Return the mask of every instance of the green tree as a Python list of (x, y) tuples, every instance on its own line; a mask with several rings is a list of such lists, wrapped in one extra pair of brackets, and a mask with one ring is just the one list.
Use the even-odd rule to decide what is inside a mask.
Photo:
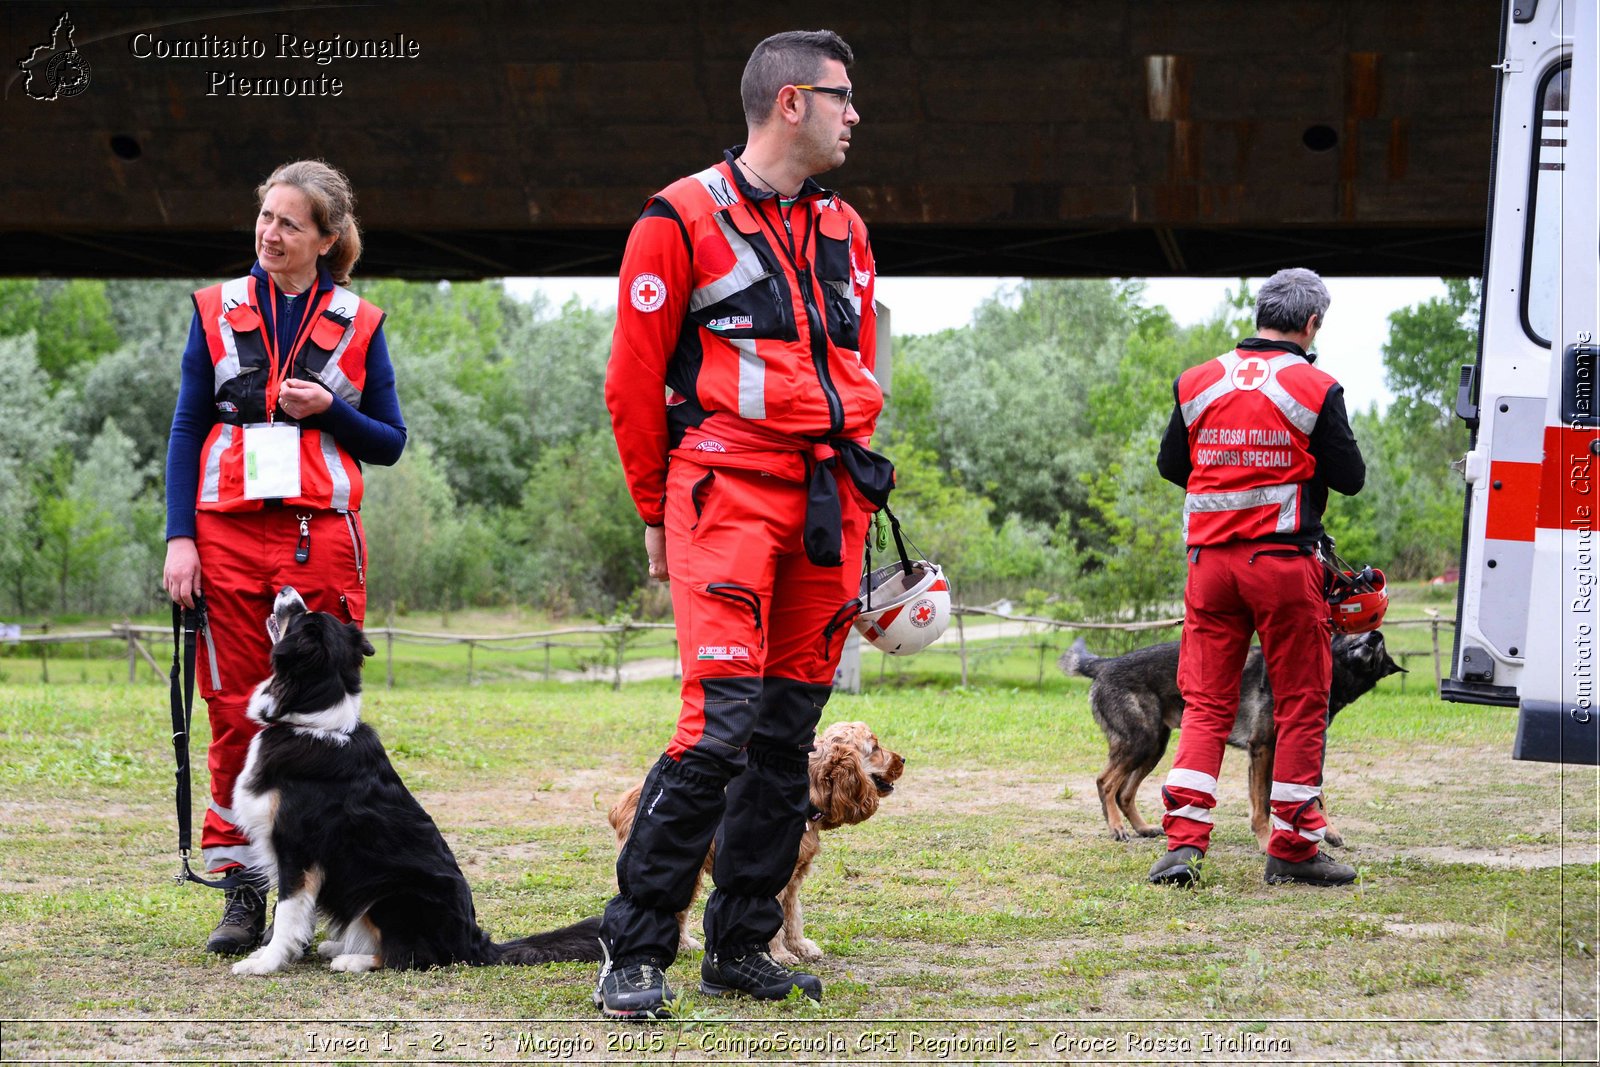
[(152, 474), (137, 463), (131, 441), (108, 417), (87, 448), (83, 459), (73, 466), (62, 507), (54, 500), (46, 502), (45, 527), (50, 532), (65, 517), (74, 543), (55, 557), (70, 566), (66, 590), (71, 607), (90, 612), (139, 612), (154, 607), (164, 555), (164, 509), (155, 495), (144, 490)]
[[(194, 313), (193, 292), (209, 284), (205, 279), (112, 279), (104, 282), (105, 294), (109, 304), (113, 328), (122, 346), (133, 345), (162, 353), (161, 361), (175, 368), (185, 345)], [(177, 386), (174, 368), (174, 390)]]
[(43, 495), (42, 484), (50, 472), (50, 460), (66, 443), (58, 404), (51, 397), (37, 361), (35, 336), (31, 331), (18, 337), (0, 337), (0, 380), (6, 383), (0, 394), (0, 463), (0, 581), (11, 610), (23, 616), (42, 607), (48, 580), (38, 558), (39, 532), (37, 504)]
[(392, 467), (368, 469), (361, 516), (370, 560), (366, 576), (370, 615), (381, 609), (388, 614), (416, 609), (457, 607), (462, 581), (472, 564), (463, 551), (463, 521), (452, 493), (430, 447), (424, 442), (411, 442), (399, 463)]
[(514, 528), (523, 553), (515, 578), (518, 590), (557, 613), (605, 614), (644, 584), (647, 574), (641, 527), (618, 460), (615, 445), (608, 431), (597, 431), (543, 450), (527, 482)]
[(103, 281), (74, 279), (66, 281), (42, 280), (38, 282), (42, 301), (38, 330), (38, 360), (41, 367), (54, 384), (58, 386), (72, 376), (85, 370), (97, 359), (117, 346), (118, 338), (112, 319), (111, 309)]
[(1444, 279), (1447, 295), (1390, 314), (1390, 337), (1383, 350), (1386, 383), (1396, 399), (1390, 409), (1402, 419), (1423, 426), (1459, 430), (1464, 441), (1465, 426), (1453, 417), (1460, 366), (1476, 361), (1481, 282), (1476, 279)]
[(0, 278), (0, 337), (13, 337), (32, 332), (36, 334), (41, 327), (43, 304), (37, 280), (21, 278)]
[(1103, 467), (1109, 456), (1109, 444), (1095, 435), (1090, 398), (1114, 380), (1128, 337), (1136, 325), (1138, 286), (1100, 280), (1024, 281), (1011, 300), (1000, 296), (980, 306), (971, 329), (946, 332), (906, 349), (905, 359), (936, 383), (926, 424), (929, 444), (966, 487), (991, 499), (999, 519), (1014, 513), (1031, 522), (1052, 527), (1061, 513), (1082, 511), (1088, 493), (1078, 475)]
[(95, 436), (105, 419), (113, 419), (127, 439), (133, 452), (133, 467), (144, 470), (152, 483), (158, 481), (156, 472), (162, 469), (178, 392), (182, 343), (175, 349), (153, 341), (132, 341), (121, 346), (85, 368), (80, 386), (74, 390), (63, 390), (65, 427), (85, 444)]
[(1357, 498), (1332, 497), (1325, 522), (1339, 543), (1339, 554), (1353, 564), (1373, 563), (1395, 579), (1427, 578), (1442, 573), (1456, 558), (1459, 546), (1463, 483), (1449, 465), (1463, 454), (1468, 444), (1468, 429), (1453, 414), (1460, 365), (1476, 360), (1479, 287), (1477, 280), (1446, 280), (1447, 294), (1390, 314), (1390, 337), (1383, 350), (1387, 384), (1396, 399), (1381, 416), (1374, 408), (1352, 419), (1368, 468), (1367, 484)]
[(610, 427), (609, 416), (604, 401), (604, 384), (615, 314), (586, 308), (575, 299), (553, 314), (543, 300), (520, 302), (507, 297), (506, 330), (502, 340), (506, 373), (503, 391), (509, 402), (507, 413), (526, 420), (537, 446), (566, 441)]
[(57, 600), (57, 609), (64, 614), (74, 609), (73, 593), (99, 576), (106, 557), (117, 542), (118, 532), (113, 521), (99, 502), (79, 492), (74, 477), (76, 465), (69, 450), (62, 449), (53, 457), (48, 478), (40, 483), (36, 507), (39, 536), (39, 560), (48, 576)]
[(1062, 523), (1072, 525), (1074, 537), (1056, 537), (1067, 546), (1074, 572), (1066, 607), (1077, 617), (1113, 621), (1141, 621), (1168, 616), (1181, 609), (1185, 552), (1182, 534), (1183, 491), (1161, 479), (1154, 459), (1171, 409), (1157, 409), (1134, 435), (1127, 439), (1118, 457), (1097, 475), (1084, 478), (1090, 488), (1088, 506), (1080, 516), (1063, 515)]
[(428, 442), (459, 503), (491, 510), (516, 508), (541, 449), (608, 426), (602, 391), (614, 315), (570, 303), (556, 313), (541, 296), (526, 302), (510, 297), (498, 283), (451, 285), (387, 281), (369, 284), (363, 293), (388, 311), (385, 329), (396, 368), (398, 387), (412, 439)]

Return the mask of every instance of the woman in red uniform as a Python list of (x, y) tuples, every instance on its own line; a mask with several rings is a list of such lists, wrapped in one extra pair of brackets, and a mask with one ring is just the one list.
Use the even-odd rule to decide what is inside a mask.
[(252, 689), (270, 673), (270, 643), (264, 626), (278, 588), (292, 585), (311, 607), (360, 624), (364, 619), (366, 551), (359, 518), (363, 463), (394, 464), (407, 438), (382, 328), (383, 312), (346, 288), (361, 247), (350, 183), (340, 171), (320, 161), (298, 161), (280, 167), (256, 189), (255, 263), (249, 274), (194, 293), (195, 314), (183, 358), (179, 396), (171, 430), (167, 463), (168, 547), (163, 584), (174, 601), (190, 608), (203, 593), (208, 620), (197, 671), (213, 731), (208, 757), (212, 794), (200, 836), (205, 868), (213, 873), (236, 872), (241, 885), (227, 891), (223, 917), (207, 941), (209, 952), (244, 954), (260, 942), (265, 917), (265, 878), (250, 866), (250, 849), (231, 812), (233, 789), (256, 727), (244, 715)]

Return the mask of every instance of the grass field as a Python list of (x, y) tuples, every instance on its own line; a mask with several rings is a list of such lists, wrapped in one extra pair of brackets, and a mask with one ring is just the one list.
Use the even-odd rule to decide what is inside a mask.
[[(1161, 843), (1116, 844), (1105, 834), (1093, 783), (1106, 754), (1079, 680), (1064, 679), (1030, 647), (991, 655), (980, 688), (948, 687), (949, 662), (931, 659), (897, 683), (833, 701), (823, 720), (864, 719), (909, 762), (900, 788), (870, 823), (830, 832), (804, 894), (809, 934), (824, 947), (825, 1004), (754, 1005), (689, 997), (683, 1022), (633, 1028), (600, 1022), (589, 1003), (593, 966), (457, 969), (417, 974), (334, 975), (309, 962), (271, 979), (239, 979), (199, 948), (219, 909), (214, 891), (174, 885), (172, 777), (164, 690), (155, 685), (0, 684), (0, 1060), (451, 1062), (476, 1060), (858, 1060), (1114, 1062), (1595, 1060), (1597, 790), (1595, 771), (1510, 761), (1514, 712), (1437, 703), (1414, 678), (1403, 695), (1396, 677), (1340, 716), (1332, 731), (1327, 777), (1331, 813), (1350, 842), (1340, 855), (1363, 872), (1357, 887), (1329, 890), (1268, 887), (1247, 823), (1242, 755), (1229, 756), (1205, 888), (1162, 891), (1142, 881)], [(630, 686), (534, 684), (369, 690), (365, 714), (385, 738), (397, 767), (446, 833), (475, 888), (481, 922), (506, 937), (597, 913), (614, 888), (609, 803), (642, 776), (672, 728), (675, 685), (663, 680)], [(669, 972), (677, 989), (694, 990), (697, 953)], [(1147, 817), (1160, 809), (1153, 781), (1140, 798)]]

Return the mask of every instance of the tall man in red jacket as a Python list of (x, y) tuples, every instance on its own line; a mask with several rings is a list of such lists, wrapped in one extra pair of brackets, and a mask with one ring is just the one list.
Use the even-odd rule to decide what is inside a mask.
[(865, 449), (883, 401), (875, 377), (874, 265), (864, 223), (854, 210), (812, 177), (841, 165), (860, 117), (853, 105), (849, 46), (831, 31), (781, 33), (759, 43), (740, 83), (749, 143), (727, 150), (722, 161), (651, 196), (631, 233), (620, 273), (618, 314), (605, 392), (625, 475), (642, 521), (651, 577), (670, 581), (685, 676), (677, 730), (645, 781), (633, 829), (617, 860), (618, 893), (604, 912), (603, 939), (607, 954), (593, 999), (606, 1015), (623, 1019), (664, 1015), (673, 995), (663, 977), (679, 946), (676, 913), (689, 906), (699, 868), (715, 835), (715, 887), (706, 906), (702, 991), (781, 999), (794, 987), (820, 1000), (821, 981), (778, 965), (765, 950), (783, 921), (776, 897), (791, 876), (809, 809), (807, 757), (832, 681), (859, 582), (866, 524), (893, 476), (886, 463)]
[(1280, 271), (1261, 286), (1256, 307), (1257, 336), (1241, 342), (1237, 349), (1185, 372), (1175, 381), (1175, 409), (1160, 448), (1157, 467), (1165, 478), (1187, 488), (1183, 523), (1189, 559), (1178, 683), (1186, 704), (1177, 754), (1163, 790), (1168, 851), (1150, 870), (1150, 882), (1188, 885), (1199, 878), (1199, 860), (1208, 846), (1224, 745), (1237, 715), (1242, 671), (1253, 633), (1259, 632), (1273, 695), (1277, 732), (1270, 800), (1272, 826), (1265, 880), (1335, 886), (1353, 881), (1357, 872), (1319, 852), (1326, 824), (1319, 802), (1331, 672), (1331, 634), (1321, 565), (1316, 554), (1329, 489), (1353, 495), (1364, 485), (1365, 467), (1347, 418), (1341, 385), (1314, 365), (1310, 349), (1331, 300), (1319, 276), (1299, 268)]

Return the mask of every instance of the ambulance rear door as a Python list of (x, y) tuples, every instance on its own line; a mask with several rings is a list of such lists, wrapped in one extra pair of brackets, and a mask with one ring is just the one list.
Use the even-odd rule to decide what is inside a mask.
[(1600, 410), (1596, 390), (1596, 311), (1600, 232), (1597, 228), (1597, 0), (1515, 0), (1505, 3), (1479, 352), (1477, 366), (1464, 369), (1458, 413), (1475, 425), (1472, 447), (1465, 458), (1466, 495), (1456, 639), (1451, 676), (1440, 689), (1444, 699), (1519, 707), (1515, 758), (1590, 764), (1600, 762), (1600, 731), (1596, 725), (1596, 559), (1600, 538)]

